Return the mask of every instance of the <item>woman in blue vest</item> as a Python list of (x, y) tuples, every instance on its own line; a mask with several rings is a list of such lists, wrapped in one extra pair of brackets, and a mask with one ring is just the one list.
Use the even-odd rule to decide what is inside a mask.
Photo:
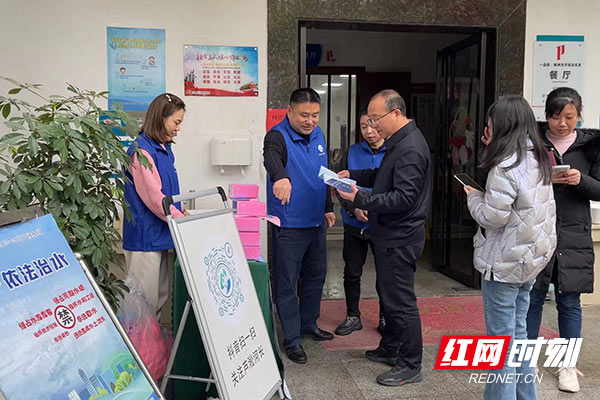
[[(347, 312), (346, 319), (335, 329), (335, 334), (344, 336), (362, 328), (359, 306), (361, 277), (369, 246), (373, 252), (373, 243), (370, 238), (367, 211), (354, 207), (352, 203), (339, 198), (344, 209), (341, 213), (344, 225), (343, 259), (345, 263), (344, 268), (344, 288), (346, 300)], [(363, 109), (360, 113), (360, 129), (364, 141), (355, 144), (350, 147), (347, 158), (347, 165), (340, 169), (358, 170), (378, 168), (385, 154), (384, 140), (373, 127), (368, 124), (368, 118), (367, 109)], [(378, 330), (382, 333), (385, 326), (385, 321), (383, 317), (383, 306), (380, 301), (380, 316)]]
[[(128, 180), (125, 186), (125, 200), (131, 213), (131, 219), (124, 218), (123, 229), (123, 247), (128, 271), (140, 283), (145, 295), (150, 309), (159, 319), (161, 309), (168, 297), (169, 283), (167, 272), (167, 251), (174, 246), (162, 207), (162, 198), (179, 194), (179, 184), (171, 145), (179, 130), (184, 117), (185, 105), (181, 99), (169, 92), (158, 96), (151, 103), (147, 111), (145, 121), (135, 142), (151, 166), (142, 166), (136, 154), (134, 143), (127, 151), (131, 158), (130, 169), (124, 173)], [(177, 202), (171, 206), (171, 213), (174, 218), (187, 214)]]

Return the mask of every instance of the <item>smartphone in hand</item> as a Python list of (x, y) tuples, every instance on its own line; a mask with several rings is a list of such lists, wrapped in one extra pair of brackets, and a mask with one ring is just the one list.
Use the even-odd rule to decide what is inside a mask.
[(468, 175), (464, 173), (454, 174), (454, 178), (460, 182), (463, 186), (470, 186), (477, 190), (482, 191), (480, 192), (485, 192), (485, 189), (480, 186), (475, 180)]
[(566, 172), (570, 170), (570, 165), (556, 165), (552, 167), (553, 173), (562, 173)]

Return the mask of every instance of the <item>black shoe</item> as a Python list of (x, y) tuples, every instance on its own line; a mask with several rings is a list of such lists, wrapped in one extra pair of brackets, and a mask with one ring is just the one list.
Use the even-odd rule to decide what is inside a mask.
[(383, 336), (386, 325), (386, 322), (384, 318), (382, 317), (380, 317), (378, 326), (377, 327), (377, 331)]
[(422, 381), (421, 368), (411, 368), (404, 366), (395, 366), (390, 370), (381, 374), (377, 377), (377, 382), (382, 385), (389, 386), (399, 386), (404, 385), (409, 383), (413, 383)]
[(334, 333), (337, 335), (344, 336), (349, 334), (355, 331), (360, 330), (363, 328), (360, 317), (352, 316), (347, 316), (344, 322), (343, 322), (336, 328)]
[(286, 353), (289, 359), (294, 362), (300, 364), (305, 364), (307, 361), (307, 356), (302, 346), (301, 345), (297, 345), (295, 346), (291, 346), (287, 348), (286, 349)]
[(303, 333), (306, 335), (310, 335), (314, 340), (319, 341), (324, 341), (333, 340), (334, 337), (332, 333), (323, 330), (317, 327), (315, 331), (311, 332), (307, 332)]
[(373, 350), (369, 350), (365, 352), (366, 358), (372, 361), (376, 362), (385, 363), (389, 365), (394, 366), (397, 364), (399, 356), (397, 352), (388, 351), (381, 346)]

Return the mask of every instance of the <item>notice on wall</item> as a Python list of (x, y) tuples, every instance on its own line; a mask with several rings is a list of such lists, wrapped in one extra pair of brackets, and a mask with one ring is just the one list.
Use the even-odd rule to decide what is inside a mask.
[(266, 126), (266, 132), (270, 132), (271, 128), (283, 121), (287, 113), (287, 109), (267, 109)]
[(259, 95), (258, 80), (258, 47), (207, 46), (185, 45), (184, 50), (184, 87), (186, 96), (241, 96), (254, 97)]
[(547, 95), (553, 90), (559, 87), (569, 87), (578, 91), (580, 95), (584, 98), (584, 66), (585, 62), (584, 41), (584, 36), (537, 35), (534, 49), (533, 88), (532, 105), (537, 121), (546, 121), (544, 110)]
[(0, 229), (0, 257), (2, 261), (0, 268), (0, 346), (0, 392), (8, 399), (88, 400), (137, 399), (161, 399), (135, 360), (131, 351), (120, 334), (51, 215)]
[(145, 111), (156, 96), (165, 92), (165, 29), (147, 29), (107, 27), (108, 91), (109, 108), (114, 109), (115, 102), (122, 104), (123, 109), (129, 111)]

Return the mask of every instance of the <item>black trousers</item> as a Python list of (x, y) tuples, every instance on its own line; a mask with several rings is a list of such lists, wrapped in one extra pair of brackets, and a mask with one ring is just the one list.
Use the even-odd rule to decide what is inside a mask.
[[(345, 262), (343, 279), (347, 310), (347, 315), (353, 317), (360, 317), (359, 303), (361, 288), (361, 278), (369, 247), (374, 254), (373, 242), (370, 240), (368, 230), (364, 230), (345, 224), (344, 225), (343, 260)], [(380, 317), (383, 316), (383, 306), (379, 289), (379, 284), (376, 282), (376, 288), (380, 301)]]
[(271, 225), (273, 256), (274, 298), (284, 337), (283, 346), (288, 347), (302, 344), (301, 333), (315, 332), (320, 312), (320, 304), (327, 271), (326, 238), (326, 228), (324, 223), (318, 227), (301, 229), (289, 228), (281, 228)]
[(399, 352), (399, 361), (412, 368), (417, 368), (421, 366), (422, 358), (422, 337), (420, 316), (414, 289), (414, 274), (416, 270), (416, 262), (422, 255), (424, 243), (420, 243), (392, 248), (380, 246), (374, 241), (375, 262), (381, 300), (385, 306), (384, 311), (386, 327), (379, 345), (387, 350)]

